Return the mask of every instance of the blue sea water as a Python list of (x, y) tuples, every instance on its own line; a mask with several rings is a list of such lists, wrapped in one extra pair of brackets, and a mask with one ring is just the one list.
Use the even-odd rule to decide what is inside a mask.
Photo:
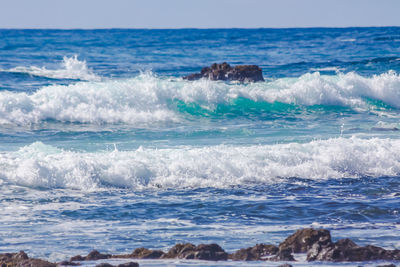
[[(330, 229), (334, 240), (347, 237), (362, 245), (372, 244), (389, 249), (400, 249), (400, 27), (379, 28), (251, 29), (112, 30), (0, 30), (0, 251), (13, 252), (24, 249), (29, 255), (57, 261), (94, 250), (116, 254), (128, 253), (138, 246), (166, 250), (178, 242), (217, 243), (229, 252), (260, 243), (278, 244), (297, 229), (305, 227)], [(262, 68), (265, 82), (246, 84), (203, 80), (187, 81), (181, 78), (215, 62), (233, 64), (257, 64)], [(142, 266), (222, 265), (216, 263), (169, 261), (159, 262), (143, 261)], [(234, 263), (244, 266), (266, 263)], [(307, 266), (303, 259), (293, 265)]]

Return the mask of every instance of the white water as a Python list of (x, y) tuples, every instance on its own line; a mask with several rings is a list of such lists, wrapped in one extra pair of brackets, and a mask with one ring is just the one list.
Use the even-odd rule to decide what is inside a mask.
[(200, 148), (187, 146), (171, 149), (156, 149), (140, 148), (134, 151), (122, 151), (87, 153), (66, 151), (38, 142), (22, 148), (15, 152), (7, 152), (0, 154), (0, 180), (29, 187), (60, 188), (74, 188), (84, 190), (93, 190), (97, 188), (111, 187), (144, 188), (151, 187), (174, 188), (184, 188), (211, 187), (224, 188), (237, 185), (262, 184), (285, 182), (285, 178), (298, 177), (318, 180), (332, 178), (355, 178), (365, 176), (379, 177), (384, 176), (395, 176), (400, 174), (400, 140), (374, 138), (366, 140), (353, 137), (348, 139), (342, 138), (323, 140), (302, 144), (297, 143), (253, 146), (228, 146), (222, 145)]
[(285, 78), (263, 83), (257, 83), (248, 85), (232, 84), (203, 80), (192, 82), (175, 79), (158, 78), (150, 74), (144, 74), (132, 79), (97, 82), (79, 82), (68, 86), (56, 85), (42, 88), (32, 94), (24, 93), (16, 93), (4, 91), (0, 92), (0, 124), (11, 124), (24, 125), (41, 122), (45, 120), (54, 120), (66, 122), (93, 123), (97, 124), (108, 123), (125, 123), (129, 124), (176, 121), (182, 121), (182, 116), (171, 105), (172, 100), (179, 100), (189, 103), (196, 103), (206, 109), (213, 110), (219, 104), (230, 104), (232, 100), (242, 97), (256, 101), (273, 102), (277, 101), (285, 103), (301, 105), (337, 105), (350, 107), (358, 111), (363, 112), (377, 108), (366, 102), (365, 98), (381, 101), (395, 108), (400, 108), (400, 76), (392, 71), (381, 75), (367, 78), (351, 73), (332, 76), (323, 76), (318, 73), (307, 74), (297, 78)]
[(101, 79), (100, 77), (93, 73), (93, 71), (87, 67), (86, 61), (80, 61), (77, 57), (77, 55), (70, 57), (63, 57), (63, 60), (59, 69), (48, 69), (44, 67), (30, 66), (31, 67), (20, 66), (6, 70), (0, 70), (4, 72), (25, 73), (35, 76), (45, 77), (55, 79), (73, 79), (91, 81), (100, 81)]

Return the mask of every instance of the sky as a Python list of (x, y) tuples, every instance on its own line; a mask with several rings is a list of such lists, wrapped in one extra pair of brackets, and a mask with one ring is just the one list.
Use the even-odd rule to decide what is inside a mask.
[(400, 26), (400, 0), (139, 0), (0, 0), (0, 28), (58, 28), (62, 29), (79, 28), (85, 29), (98, 28), (257, 28), (324, 27), (377, 26)]

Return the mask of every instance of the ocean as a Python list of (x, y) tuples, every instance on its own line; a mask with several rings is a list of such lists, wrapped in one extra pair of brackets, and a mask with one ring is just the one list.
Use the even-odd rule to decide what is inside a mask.
[[(111, 29), (105, 30), (0, 30), (0, 252), (26, 251), (28, 255), (57, 262), (96, 249), (104, 253), (123, 254), (139, 247), (166, 250), (178, 242), (217, 243), (228, 252), (262, 243), (277, 245), (297, 229), (308, 227), (329, 229), (334, 240), (350, 238), (360, 245), (371, 245), (400, 250), (400, 27), (378, 28), (242, 29), (197, 29), (157, 30)], [(265, 82), (245, 84), (204, 80), (188, 81), (181, 78), (215, 62), (234, 65), (255, 64), (262, 68)], [(253, 263), (165, 261), (141, 261), (141, 266), (266, 266), (264, 262)], [(302, 259), (293, 266), (330, 266), (330, 263), (307, 263)], [(335, 263), (334, 266), (369, 265), (365, 263)], [(276, 267), (281, 263), (266, 263)]]

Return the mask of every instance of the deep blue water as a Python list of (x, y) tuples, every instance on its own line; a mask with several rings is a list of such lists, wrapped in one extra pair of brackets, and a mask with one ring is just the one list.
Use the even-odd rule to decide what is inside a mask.
[[(304, 226), (330, 229), (334, 239), (348, 237), (361, 245), (371, 244), (391, 249), (400, 249), (400, 122), (400, 28), (381, 28), (312, 29), (108, 30), (0, 30), (0, 251), (25, 250), (30, 255), (60, 261), (76, 254), (89, 252), (93, 248), (110, 253), (126, 253), (138, 247), (165, 249), (179, 242), (207, 243), (216, 242), (229, 252), (258, 243), (279, 244), (287, 235)], [(200, 71), (202, 67), (225, 61), (231, 64), (258, 64), (263, 70), (265, 82), (250, 84), (181, 80), (181, 76)]]

